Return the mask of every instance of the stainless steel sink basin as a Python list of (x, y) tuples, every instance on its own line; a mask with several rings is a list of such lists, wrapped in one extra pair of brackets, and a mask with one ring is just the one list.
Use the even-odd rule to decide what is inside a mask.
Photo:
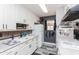
[(11, 46), (16, 44), (20, 43), (20, 41), (10, 40), (8, 41), (1, 44), (3, 44)]

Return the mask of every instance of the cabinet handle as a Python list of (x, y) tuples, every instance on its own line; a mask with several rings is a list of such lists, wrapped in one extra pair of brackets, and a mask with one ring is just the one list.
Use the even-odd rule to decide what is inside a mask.
[(30, 44), (29, 47), (30, 48), (33, 46)]
[(4, 23), (3, 25), (3, 30), (4, 28)]
[(7, 23), (6, 25), (6, 30), (7, 28)]

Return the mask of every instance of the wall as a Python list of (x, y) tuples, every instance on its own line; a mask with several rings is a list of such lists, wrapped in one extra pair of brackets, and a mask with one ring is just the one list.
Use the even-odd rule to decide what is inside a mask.
[(56, 46), (59, 47), (60, 38), (59, 37), (59, 28), (58, 28), (60, 23), (61, 23), (63, 17), (65, 13), (64, 10), (64, 6), (60, 7), (59, 6), (56, 10), (56, 23), (57, 27), (56, 28)]
[(16, 24), (16, 22), (20, 22), (28, 24), (32, 27), (35, 21), (36, 22), (40, 19), (31, 12), (25, 8), (21, 5), (12, 4), (8, 5), (10, 4), (1, 4), (0, 7), (0, 23), (5, 24), (3, 23), (8, 23), (9, 24), (8, 27), (10, 27), (15, 28)]
[(65, 13), (64, 8), (64, 6), (60, 7), (59, 6), (56, 10), (56, 25), (58, 26), (60, 24), (63, 17)]

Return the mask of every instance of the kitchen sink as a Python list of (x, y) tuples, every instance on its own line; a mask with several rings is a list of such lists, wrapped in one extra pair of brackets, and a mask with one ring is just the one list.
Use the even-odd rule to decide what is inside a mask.
[(12, 40), (8, 40), (10, 41), (7, 41), (1, 44), (9, 45), (10, 46), (20, 43), (20, 41)]

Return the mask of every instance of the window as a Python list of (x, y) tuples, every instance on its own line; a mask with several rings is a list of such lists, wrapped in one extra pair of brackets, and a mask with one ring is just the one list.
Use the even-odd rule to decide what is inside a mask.
[(54, 20), (47, 20), (47, 30), (54, 30)]

